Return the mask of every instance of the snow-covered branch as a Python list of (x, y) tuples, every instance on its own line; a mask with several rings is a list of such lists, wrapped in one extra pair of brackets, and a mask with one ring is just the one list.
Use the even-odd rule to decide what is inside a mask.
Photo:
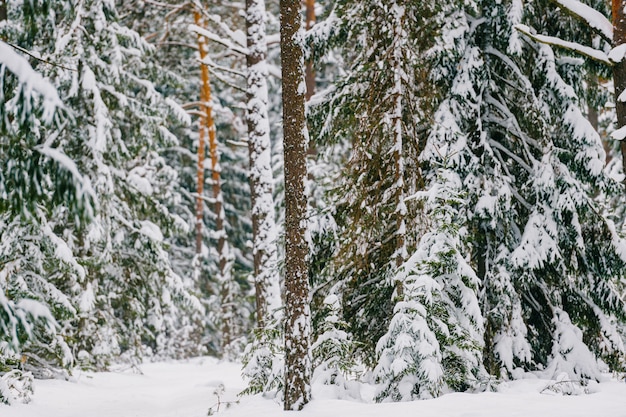
[(194, 24), (189, 25), (189, 30), (195, 33), (205, 37), (210, 40), (218, 43), (236, 52), (246, 55), (249, 53), (248, 49), (235, 44), (229, 40), (218, 35)]
[(57, 107), (61, 107), (62, 103), (58, 95), (56, 88), (31, 67), (27, 60), (16, 52), (6, 43), (0, 41), (0, 68), (5, 67), (15, 75), (18, 79), (20, 84), (24, 87), (26, 91), (34, 90), (43, 97), (43, 107), (44, 111), (43, 116), (44, 120), (51, 120), (54, 113)]
[(246, 35), (240, 30), (232, 31), (229, 26), (222, 22), (220, 16), (212, 14), (205, 15), (207, 19), (218, 25), (218, 26), (223, 32), (227, 34), (230, 39), (237, 43), (238, 46), (243, 48), (246, 47)]
[(538, 42), (552, 46), (555, 46), (572, 51), (585, 56), (594, 60), (610, 66), (614, 65), (605, 52), (577, 43), (568, 41), (555, 37), (537, 34), (532, 33), (530, 28), (525, 25), (515, 25), (514, 28), (530, 38)]
[(587, 23), (589, 27), (601, 34), (607, 41), (611, 42), (613, 38), (613, 25), (604, 15), (593, 8), (577, 0), (554, 0), (559, 6), (576, 17)]
[(240, 71), (219, 65), (216, 63), (207, 55), (201, 62), (203, 64), (209, 66), (210, 69), (221, 71), (239, 76), (245, 78), (246, 74)]
[(90, 197), (95, 201), (97, 200), (96, 192), (93, 189), (89, 178), (84, 176), (80, 173), (76, 163), (67, 156), (62, 150), (45, 145), (35, 147), (38, 152), (57, 162), (60, 166), (68, 171), (74, 179), (79, 187), (79, 193), (82, 195), (86, 195)]

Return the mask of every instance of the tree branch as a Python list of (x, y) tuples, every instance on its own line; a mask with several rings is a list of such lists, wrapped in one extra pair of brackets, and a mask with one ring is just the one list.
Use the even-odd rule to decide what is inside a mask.
[(599, 50), (573, 42), (566, 41), (562, 39), (555, 37), (531, 33), (531, 29), (525, 25), (515, 25), (514, 28), (525, 35), (537, 42), (566, 49), (587, 57), (610, 67), (614, 65), (607, 55), (607, 54)]

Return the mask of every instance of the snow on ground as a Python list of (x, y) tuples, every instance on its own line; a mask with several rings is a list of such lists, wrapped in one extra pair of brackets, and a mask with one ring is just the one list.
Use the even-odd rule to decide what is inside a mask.
[[(219, 397), (222, 402), (235, 401), (244, 384), (240, 377), (240, 365), (220, 362), (211, 358), (200, 358), (183, 362), (143, 364), (139, 369), (127, 369), (119, 372), (99, 373), (75, 372), (71, 381), (52, 380), (36, 381), (34, 398), (30, 404), (9, 406), (0, 404), (0, 416), (5, 417), (205, 417), (210, 407), (216, 412), (217, 397), (214, 393), (221, 383), (226, 391)], [(403, 403), (372, 404), (352, 401), (327, 399), (322, 390), (318, 390), (316, 398), (300, 413), (288, 412), (289, 416), (314, 417), (349, 416), (370, 417), (391, 416), (450, 417), (626, 417), (626, 382), (614, 380), (590, 385), (591, 394), (570, 396), (541, 393), (549, 381), (537, 379), (525, 379), (499, 385), (499, 391), (476, 394), (454, 393), (432, 400)], [(239, 403), (226, 408), (223, 404), (217, 414), (226, 417), (273, 417), (284, 412), (275, 400), (256, 397), (244, 397)], [(365, 398), (373, 394), (364, 390), (362, 394)]]

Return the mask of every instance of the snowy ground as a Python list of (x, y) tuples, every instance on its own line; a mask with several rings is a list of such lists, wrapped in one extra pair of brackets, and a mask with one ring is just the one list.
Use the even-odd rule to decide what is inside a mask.
[[(34, 399), (29, 405), (0, 406), (0, 416), (5, 417), (204, 417), (212, 406), (216, 411), (217, 396), (213, 393), (221, 383), (226, 387), (220, 401), (237, 401), (236, 394), (245, 386), (240, 377), (240, 364), (220, 363), (214, 359), (204, 358), (184, 362), (144, 364), (140, 367), (142, 374), (133, 369), (112, 373), (86, 373), (77, 371), (70, 382), (56, 380), (36, 381)], [(500, 385), (499, 391), (477, 394), (449, 394), (433, 400), (391, 404), (370, 404), (362, 402), (326, 399), (323, 391), (318, 390), (316, 397), (298, 416), (306, 417), (349, 416), (369, 417), (392, 416), (449, 417), (574, 417), (626, 417), (626, 382), (613, 380), (590, 386), (592, 394), (569, 396), (541, 393), (549, 381), (534, 379), (526, 379)], [(226, 417), (273, 417), (282, 412), (277, 401), (257, 397), (245, 397), (227, 409), (222, 405), (217, 414)], [(363, 391), (365, 398), (372, 393)]]

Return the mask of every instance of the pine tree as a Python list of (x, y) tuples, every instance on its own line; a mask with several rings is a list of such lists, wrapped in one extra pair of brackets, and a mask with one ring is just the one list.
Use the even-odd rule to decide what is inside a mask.
[(40, 25), (44, 27), (49, 9), (32, 4), (21, 7), (2, 3), (2, 20), (9, 18), (1, 27), (0, 37), (11, 44), (0, 41), (0, 133), (3, 139), (0, 145), (0, 246), (0, 393), (0, 402), (27, 401), (32, 390), (32, 373), (23, 371), (33, 371), (39, 377), (52, 375), (52, 368), (72, 364), (73, 358), (68, 342), (62, 335), (75, 315), (75, 284), (86, 274), (65, 242), (66, 236), (58, 225), (61, 217), (69, 218), (79, 227), (84, 228), (92, 216), (96, 197), (90, 181), (80, 171), (57, 140), (67, 125), (72, 122), (71, 116), (53, 84), (41, 74), (42, 66), (54, 66), (54, 62), (38, 59), (30, 62), (26, 60), (38, 52), (37, 31)]
[(255, 339), (248, 348), (244, 362), (244, 374), (251, 379), (247, 392), (267, 391), (276, 387), (282, 389), (281, 383), (274, 383), (279, 379), (274, 370), (282, 364), (276, 348), (278, 342), (276, 338), (282, 336), (277, 328), (282, 320), (280, 309), (281, 304), (277, 260), (277, 246), (278, 235), (274, 217), (273, 181), (272, 176), (270, 130), (268, 108), (267, 64), (266, 60), (267, 50), (265, 27), (266, 12), (264, 0), (249, 0), (246, 4), (247, 42), (247, 100), (248, 144), (250, 159), (250, 183), (252, 207), (254, 277), (257, 328), (255, 330)]
[(283, 108), (285, 181), (285, 202), (286, 206), (285, 223), (285, 352), (285, 410), (301, 410), (310, 400), (311, 359), (309, 355), (310, 341), (310, 316), (308, 270), (307, 266), (306, 217), (306, 198), (304, 190), (304, 183), (307, 174), (306, 155), (308, 140), (304, 108), (305, 90), (303, 49), (302, 51), (303, 33), (301, 29), (300, 0), (281, 0), (280, 6), (283, 95), (283, 103), (290, 103)]
[[(618, 292), (624, 245), (604, 209), (609, 197), (619, 195), (619, 186), (602, 172), (605, 157), (599, 138), (581, 111), (576, 91), (582, 91), (586, 73), (567, 56), (557, 57), (551, 48), (524, 37), (518, 30), (521, 24), (587, 35), (542, 4), (522, 5), (520, 1), (500, 2), (450, 3), (420, 14), (409, 1), (403, 15), (419, 14), (419, 33), (406, 30), (410, 53), (420, 57), (420, 65), (405, 70), (406, 86), (400, 90), (374, 77), (379, 67), (390, 66), (384, 73), (393, 81), (392, 36), (394, 18), (378, 23), (376, 11), (380, 4), (339, 3), (336, 12), (343, 25), (328, 28), (332, 39), (343, 42), (352, 38), (365, 44), (356, 50), (374, 54), (388, 50), (390, 59), (349, 57), (353, 66), (320, 105), (316, 118), (320, 138), (352, 138), (353, 147), (346, 171), (348, 180), (341, 184), (334, 215), (338, 233), (332, 266), (339, 281), (348, 276), (343, 294), (349, 328), (357, 338), (367, 335), (360, 353), (368, 365), (376, 364), (370, 340), (379, 340), (377, 378), (382, 385), (378, 400), (410, 399), (476, 387), (487, 374), (514, 378), (522, 370), (544, 369), (553, 373), (567, 362), (570, 377), (597, 377), (596, 356), (619, 368), (620, 345), (616, 326), (625, 312)], [(396, 194), (398, 182), (394, 183), (393, 141), (380, 142), (375, 129), (393, 116), (373, 118), (381, 108), (393, 109), (392, 91), (399, 91), (412, 110), (403, 120), (403, 154), (406, 164), (403, 194)], [(407, 201), (405, 238), (409, 261), (401, 268), (391, 263), (401, 240), (388, 225), (396, 225), (398, 202), (417, 192), (420, 197)], [(420, 198), (448, 188), (438, 203)], [(415, 348), (420, 341), (431, 348), (421, 352)], [(432, 34), (433, 44), (418, 35)], [(429, 221), (421, 212), (422, 206), (429, 214)], [(427, 120), (433, 127), (419, 128)], [(581, 355), (567, 355), (571, 348)]]
[(348, 379), (358, 375), (357, 364), (353, 356), (354, 345), (350, 334), (346, 332), (347, 324), (342, 318), (340, 299), (336, 294), (341, 292), (338, 288), (333, 288), (328, 296), (323, 300), (323, 304), (318, 313), (323, 316), (323, 323), (319, 325), (318, 336), (312, 346), (313, 366), (312, 385), (322, 384), (333, 387), (335, 396), (340, 399), (350, 397), (360, 399), (360, 394), (353, 381)]
[[(29, 261), (32, 265), (52, 269), (39, 283), (27, 282), (21, 288), (38, 290), (45, 287), (48, 299), (56, 300), (52, 311), (65, 337), (54, 346), (49, 342), (32, 347), (33, 367), (40, 369), (47, 364), (66, 365), (79, 361), (84, 366), (104, 367), (120, 353), (129, 360), (147, 354), (172, 356), (189, 352), (190, 344), (181, 349), (189, 339), (190, 327), (186, 317), (198, 311), (199, 304), (171, 268), (168, 256), (164, 249), (163, 234), (176, 227), (176, 220), (166, 208), (177, 197), (171, 186), (176, 180), (176, 174), (158, 154), (174, 138), (165, 125), (183, 112), (174, 103), (163, 98), (147, 77), (158, 76), (158, 70), (149, 60), (150, 47), (136, 33), (121, 25), (112, 4), (97, 1), (72, 5), (66, 2), (10, 8), (16, 22), (23, 19), (30, 31), (15, 30), (15, 39), (38, 53), (42, 60), (55, 64), (42, 66), (41, 70), (57, 88), (69, 115), (59, 130), (47, 130), (36, 123), (28, 124), (30, 131), (39, 130), (48, 137), (41, 148), (50, 156), (63, 164), (75, 177), (78, 172), (85, 180), (77, 184), (91, 184), (97, 205), (92, 224), (87, 225), (74, 211), (60, 209), (37, 213), (38, 218), (49, 219), (29, 243), (41, 247)], [(69, 188), (32, 176), (39, 187), (48, 187), (51, 197), (56, 192), (67, 193)], [(49, 19), (51, 11), (57, 9), (56, 19)], [(30, 297), (42, 299), (41, 295), (31, 292)], [(91, 31), (87, 37), (79, 26)], [(90, 183), (85, 178), (98, 178)]]
[[(462, 184), (457, 174), (444, 166), (434, 172), (428, 182), (430, 188), (422, 196), (426, 201), (427, 214), (431, 220), (428, 231), (421, 239), (416, 250), (396, 277), (399, 295), (387, 333), (379, 340), (377, 348), (380, 358), (373, 375), (381, 384), (376, 399), (380, 401), (402, 401), (434, 397), (447, 390), (463, 391), (478, 386), (478, 382), (486, 376), (482, 363), (483, 318), (478, 301), (479, 279), (464, 257), (466, 245), (463, 241), (467, 231), (464, 226), (466, 201), (462, 196)], [(452, 137), (444, 136), (441, 145), (459, 145)], [(429, 161), (435, 163), (437, 156), (428, 154), (434, 149), (428, 147), (422, 156), (433, 158)], [(457, 141), (463, 141), (464, 137), (456, 137)], [(439, 161), (442, 165), (446, 163), (445, 158)], [(431, 138), (431, 144), (438, 139)]]
[(334, 221), (337, 225), (336, 249), (328, 268), (333, 270), (334, 279), (346, 281), (344, 297), (345, 317), (360, 346), (358, 353), (369, 366), (376, 363), (375, 343), (384, 334), (393, 310), (394, 275), (418, 240), (421, 228), (419, 204), (404, 205), (404, 199), (423, 186), (418, 158), (425, 139), (426, 110), (432, 97), (425, 76), (428, 72), (423, 55), (432, 37), (427, 32), (435, 12), (430, 6), (411, 2), (388, 3), (361, 1), (357, 2), (339, 2), (330, 19), (340, 19), (336, 24), (321, 22), (319, 31), (330, 31), (330, 45), (352, 43), (360, 46), (346, 51), (344, 60), (351, 65), (321, 105), (315, 107), (316, 134), (323, 145), (330, 137), (339, 157), (346, 158), (344, 171), (336, 178), (335, 196), (330, 199), (335, 208)]
[[(498, 3), (478, 2), (465, 14), (485, 16), (486, 21), (474, 28), (470, 21), (458, 20), (448, 33), (454, 35), (441, 47), (452, 45), (440, 58), (452, 80), (449, 92), (437, 111), (444, 116), (435, 121), (445, 129), (456, 126), (467, 136), (467, 143), (452, 160), (468, 192), (471, 208), (468, 240), (471, 244), (472, 263), (483, 286), (481, 305), (485, 321), (485, 363), (490, 373), (515, 377), (517, 368), (532, 369), (548, 366), (559, 359), (557, 352), (565, 352), (574, 344), (583, 343), (600, 356), (598, 334), (615, 334), (609, 325), (612, 316), (623, 317), (624, 307), (614, 287), (614, 280), (620, 276), (622, 243), (609, 219), (603, 215), (598, 197), (615, 192), (618, 188), (602, 171), (605, 156), (598, 136), (580, 110), (574, 90), (569, 83), (581, 82), (583, 74), (563, 60), (561, 66), (550, 46), (522, 40), (514, 28), (520, 22), (539, 27), (558, 26), (560, 18), (538, 3), (523, 9), (520, 1)], [(596, 367), (592, 356), (568, 357), (574, 377), (593, 377), (588, 369)], [(564, 335), (579, 333), (585, 334), (584, 341)]]

